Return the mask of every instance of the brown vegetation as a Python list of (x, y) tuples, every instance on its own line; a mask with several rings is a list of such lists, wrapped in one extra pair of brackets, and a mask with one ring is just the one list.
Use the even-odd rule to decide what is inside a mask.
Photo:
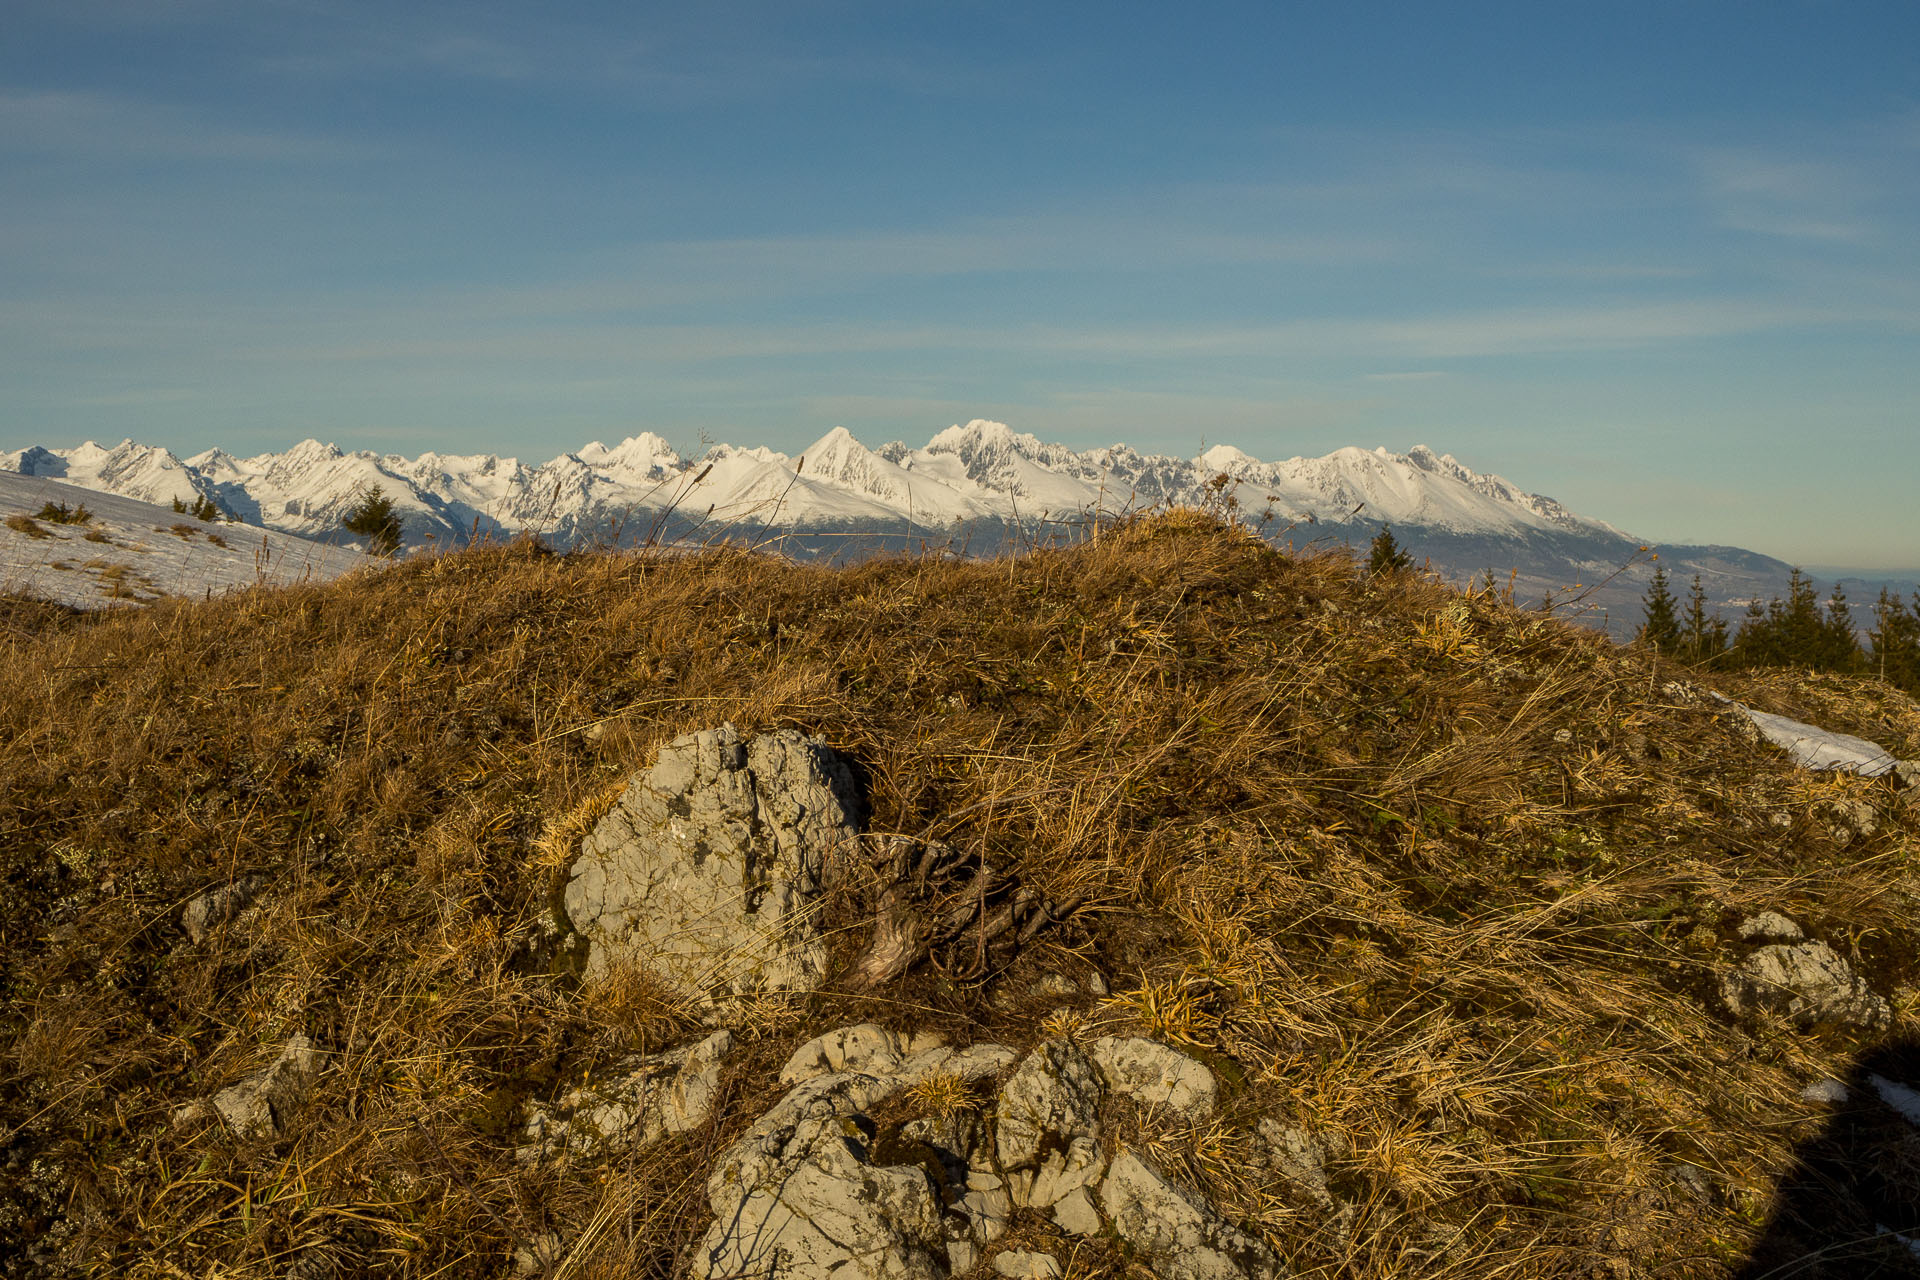
[[(1464, 594), (1404, 572), (1363, 577), (1345, 554), (1289, 556), (1201, 516), (1181, 514), (1104, 531), (1094, 543), (989, 562), (900, 558), (835, 569), (721, 550), (691, 557), (553, 556), (528, 543), (415, 559), (343, 580), (88, 618), (10, 604), (0, 640), (1, 1112), (10, 1164), (0, 1175), (0, 1238), (34, 1242), (44, 1274), (275, 1276), (302, 1250), (378, 1276), (506, 1275), (513, 1242), (552, 1228), (568, 1233), (568, 1277), (682, 1275), (704, 1219), (705, 1163), (771, 1097), (769, 1079), (800, 1037), (862, 1018), (1026, 1045), (1059, 1001), (1025, 994), (1042, 971), (1097, 964), (1114, 994), (1047, 1025), (1091, 1034), (1136, 1027), (1202, 1054), (1232, 1086), (1226, 1124), (1156, 1140), (1160, 1153), (1312, 1276), (1727, 1275), (1753, 1241), (1794, 1144), (1819, 1122), (1801, 1087), (1844, 1070), (1863, 1044), (1843, 1031), (1737, 1025), (1710, 996), (1740, 912), (1781, 909), (1843, 949), (1896, 1005), (1895, 1035), (1915, 1032), (1915, 813), (1883, 782), (1801, 772), (1676, 683), (1678, 668), (1486, 593)], [(1009, 970), (921, 965), (867, 993), (848, 983), (743, 1031), (716, 1124), (627, 1164), (517, 1166), (514, 1107), (564, 1076), (684, 1031), (684, 1013), (641, 973), (589, 993), (545, 962), (544, 923), (571, 850), (631, 773), (676, 733), (721, 722), (814, 731), (859, 763), (873, 832), (941, 842), (1080, 910), (1034, 938)], [(287, 1142), (251, 1147), (169, 1116), (259, 1066), (293, 1031), (306, 1031), (328, 1061)], [(1920, 713), (1909, 699), (1854, 681), (1716, 680), (1742, 697), (1920, 756)], [(1336, 1231), (1292, 1190), (1251, 1173), (1243, 1122), (1280, 1113), (1345, 1138), (1334, 1183), (1354, 1211)], [(175, 925), (189, 897), (254, 872), (270, 878), (260, 906), (190, 946)], [(846, 884), (826, 912), (851, 967), (887, 905), (882, 881)], [(1871, 832), (1835, 820), (1841, 801), (1876, 815)], [(1079, 1275), (1114, 1263), (1093, 1248)]]

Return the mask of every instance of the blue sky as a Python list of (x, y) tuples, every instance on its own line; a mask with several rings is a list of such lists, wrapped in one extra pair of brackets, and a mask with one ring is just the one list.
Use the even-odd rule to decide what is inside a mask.
[(0, 448), (132, 437), (176, 449), (277, 450), (309, 434), (357, 448), (550, 455), (649, 428), (694, 451), (704, 439), (796, 449), (837, 423), (875, 444), (982, 416), (1082, 448), (1117, 441), (1176, 454), (1226, 441), (1268, 458), (1421, 442), (1651, 539), (1739, 544), (1802, 563), (1913, 568), (1920, 550), (1920, 7), (1909, 3), (1366, 5), (838, 3), (360, 3), (356, 0), (9, 0), (0, 54)]

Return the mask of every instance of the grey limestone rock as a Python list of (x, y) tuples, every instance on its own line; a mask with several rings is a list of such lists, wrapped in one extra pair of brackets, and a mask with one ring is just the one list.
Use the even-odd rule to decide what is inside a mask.
[(561, 1262), (566, 1252), (564, 1238), (557, 1232), (543, 1232), (521, 1241), (513, 1250), (511, 1261), (514, 1277), (530, 1277), (542, 1275)]
[(856, 837), (850, 776), (845, 766), (820, 740), (782, 729), (743, 741), (730, 724), (681, 737), (662, 749), (653, 768), (633, 778), (619, 802), (584, 841), (563, 895), (566, 914), (589, 944), (586, 965), (590, 977), (623, 962), (645, 965), (717, 1015), (739, 998), (813, 990), (823, 979), (827, 956), (811, 914), (828, 858)]
[(1088, 1050), (1110, 1091), (1133, 1098), (1145, 1105), (1167, 1108), (1196, 1121), (1211, 1114), (1216, 1104), (1217, 1086), (1212, 1072), (1204, 1064), (1157, 1041), (1139, 1037), (1103, 1037), (1093, 1042)]
[(732, 1033), (723, 1029), (696, 1043), (656, 1055), (630, 1058), (599, 1078), (567, 1091), (553, 1107), (531, 1106), (515, 1158), (525, 1164), (569, 1152), (586, 1156), (644, 1149), (671, 1135), (686, 1132), (704, 1123), (710, 1116), (725, 1058), (732, 1051)]
[(273, 1141), (285, 1136), (293, 1115), (305, 1099), (320, 1065), (320, 1056), (304, 1033), (295, 1033), (270, 1065), (216, 1094), (212, 1100), (213, 1110), (235, 1135), (246, 1141)]
[(1334, 1203), (1326, 1165), (1327, 1151), (1324, 1144), (1303, 1128), (1284, 1124), (1272, 1117), (1259, 1121), (1256, 1132), (1270, 1166), (1303, 1192), (1318, 1206), (1329, 1209)]
[(1886, 1000), (1873, 992), (1842, 957), (1822, 942), (1804, 942), (1788, 945), (1763, 945), (1721, 981), (1721, 995), (1736, 1015), (1759, 1009), (1774, 1012), (1805, 1028), (1824, 1023), (1840, 1023), (1872, 1028), (1888, 1026), (1892, 1012)]
[(996, 1274), (1009, 1280), (1050, 1280), (1063, 1274), (1059, 1261), (1054, 1255), (1040, 1252), (1016, 1250), (1008, 1250), (994, 1258), (994, 1269)]
[(1076, 1137), (1097, 1143), (1101, 1132), (1097, 1113), (1103, 1096), (1103, 1082), (1093, 1062), (1079, 1045), (1068, 1039), (1053, 1039), (1036, 1046), (1002, 1088), (999, 1096), (996, 1135), (996, 1152), (1001, 1167), (1009, 1171), (1037, 1169), (1046, 1152), (1068, 1150)]
[(791, 1055), (780, 1076), (780, 1083), (792, 1085), (835, 1071), (859, 1071), (882, 1075), (898, 1071), (902, 1062), (926, 1050), (939, 1047), (944, 1041), (936, 1033), (926, 1032), (903, 1037), (876, 1024), (866, 1023), (830, 1031), (803, 1044)]
[(1123, 1151), (1114, 1159), (1100, 1190), (1100, 1205), (1117, 1236), (1146, 1260), (1162, 1280), (1273, 1280), (1284, 1273), (1280, 1262), (1266, 1245), (1220, 1219), (1205, 1202), (1167, 1181), (1131, 1151)]
[[(906, 1088), (943, 1072), (978, 1079), (1012, 1064), (1015, 1052), (992, 1044), (958, 1050), (935, 1046), (900, 1055), (875, 1050), (903, 1045), (899, 1037), (861, 1026), (814, 1041), (810, 1059), (796, 1053), (804, 1071), (853, 1047), (857, 1059), (879, 1070), (841, 1069), (810, 1076), (798, 1083), (716, 1160), (706, 1188), (715, 1219), (694, 1258), (694, 1274), (704, 1280), (832, 1275), (847, 1280), (945, 1280), (954, 1254), (975, 1256), (976, 1245), (1003, 1231), (1008, 1208), (997, 1178), (968, 1168), (963, 1182), (934, 1176), (921, 1164), (887, 1164), (877, 1158), (868, 1110)], [(984, 1145), (980, 1138), (955, 1124), (951, 1133), (926, 1132), (968, 1150)]]

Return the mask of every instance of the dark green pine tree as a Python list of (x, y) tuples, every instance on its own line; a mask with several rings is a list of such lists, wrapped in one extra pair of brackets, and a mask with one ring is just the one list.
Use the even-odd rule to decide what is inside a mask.
[(1869, 671), (1911, 695), (1920, 696), (1920, 593), (1916, 593), (1910, 606), (1897, 595), (1882, 588), (1875, 607), (1875, 624), (1869, 633), (1871, 648), (1868, 658)]
[(1813, 583), (1797, 566), (1791, 570), (1787, 598), (1775, 597), (1762, 609), (1756, 600), (1750, 607), (1735, 638), (1736, 665), (1744, 667), (1788, 666), (1811, 667), (1817, 663), (1823, 640), (1823, 621)]
[(368, 554), (390, 557), (399, 549), (402, 532), (401, 520), (391, 499), (385, 497), (379, 485), (374, 485), (363, 494), (357, 503), (341, 520), (344, 529), (368, 539)]
[(1757, 598), (1751, 600), (1734, 636), (1730, 652), (1733, 665), (1744, 668), (1780, 665), (1785, 659), (1774, 620), (1784, 609), (1780, 599), (1776, 597), (1764, 608)]
[(1643, 600), (1644, 620), (1636, 636), (1637, 640), (1666, 655), (1676, 654), (1680, 647), (1682, 635), (1676, 608), (1677, 603), (1670, 591), (1668, 577), (1664, 568), (1657, 566)]
[(1391, 533), (1390, 526), (1384, 525), (1372, 541), (1367, 572), (1371, 576), (1401, 572), (1412, 569), (1413, 563), (1411, 555), (1401, 549)]
[(1728, 628), (1726, 622), (1716, 613), (1709, 615), (1706, 596), (1700, 575), (1693, 577), (1682, 628), (1679, 657), (1693, 666), (1703, 666), (1716, 662), (1728, 647)]
[(1840, 672), (1858, 671), (1862, 664), (1863, 657), (1844, 592), (1837, 582), (1827, 604), (1815, 652), (1815, 659), (1810, 665), (1821, 670)]

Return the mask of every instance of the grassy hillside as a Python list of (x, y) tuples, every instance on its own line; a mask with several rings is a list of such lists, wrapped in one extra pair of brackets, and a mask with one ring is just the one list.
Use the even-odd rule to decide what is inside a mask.
[[(653, 560), (493, 546), (332, 582), (90, 618), (16, 605), (0, 642), (0, 1021), (3, 1275), (268, 1276), (321, 1256), (341, 1275), (506, 1276), (514, 1242), (548, 1229), (569, 1234), (572, 1276), (673, 1276), (704, 1225), (703, 1162), (773, 1098), (772, 1071), (806, 1035), (862, 1019), (1026, 1046), (1061, 1001), (1028, 993), (1040, 974), (1096, 965), (1113, 988), (1069, 1021), (1155, 1035), (1203, 1056), (1233, 1087), (1225, 1121), (1162, 1152), (1231, 1215), (1262, 1228), (1299, 1275), (1729, 1276), (1754, 1248), (1794, 1153), (1826, 1116), (1800, 1092), (1920, 1022), (1920, 812), (1887, 782), (1799, 771), (1670, 667), (1581, 628), (1407, 575), (1366, 582), (1345, 555), (1295, 559), (1195, 515), (1117, 528), (1080, 547), (987, 562), (900, 558), (836, 569), (726, 552)], [(551, 960), (546, 919), (577, 839), (661, 743), (719, 722), (815, 732), (859, 764), (870, 830), (938, 834), (1083, 907), (998, 972), (963, 980), (926, 966), (880, 997), (826, 993), (746, 1027), (718, 1120), (637, 1162), (525, 1168), (513, 1162), (515, 1108), (617, 1054), (685, 1038), (689, 1017), (643, 979), (587, 989)], [(1847, 956), (1896, 1010), (1884, 1034), (1735, 1019), (1717, 1003), (1717, 976), (1740, 957), (1739, 918), (1781, 910)], [(307, 1032), (327, 1063), (288, 1140), (249, 1147), (173, 1111), (247, 1074), (294, 1030)], [(1713, 687), (1920, 758), (1920, 706), (1868, 683), (1774, 677)], [(1249, 1171), (1244, 1131), (1270, 1113), (1339, 1138), (1334, 1210)], [(271, 878), (260, 910), (192, 945), (176, 923), (190, 897), (251, 872)], [(851, 886), (829, 908), (847, 954), (859, 943), (862, 903)], [(1125, 1259), (1097, 1248), (1077, 1255), (1078, 1275), (1125, 1274)]]

